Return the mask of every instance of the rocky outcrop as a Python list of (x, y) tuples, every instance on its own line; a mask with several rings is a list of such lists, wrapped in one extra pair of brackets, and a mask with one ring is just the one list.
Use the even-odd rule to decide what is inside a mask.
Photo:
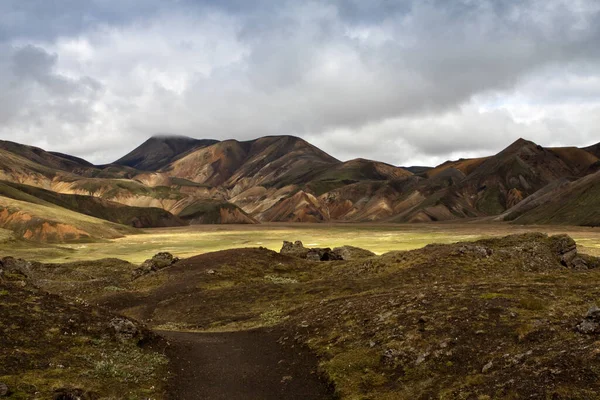
[(337, 254), (330, 249), (332, 248), (313, 248), (309, 250), (306, 259), (313, 261), (329, 261), (342, 260), (342, 257)]
[(336, 254), (343, 260), (354, 260), (364, 258), (372, 257), (376, 255), (376, 254), (368, 250), (353, 246), (345, 245), (345, 246), (333, 248), (333, 252)]
[(600, 308), (594, 305), (588, 311), (585, 317), (576, 327), (576, 331), (583, 334), (596, 334), (600, 333)]
[(560, 235), (552, 236), (550, 239), (552, 243), (552, 248), (562, 265), (569, 268), (584, 269), (588, 269), (588, 262), (578, 254), (576, 242), (569, 236), (565, 234), (566, 235)]
[(140, 267), (136, 268), (132, 273), (133, 279), (136, 279), (140, 277), (160, 270), (170, 266), (179, 261), (179, 258), (175, 257), (170, 253), (166, 252), (160, 252), (151, 258), (143, 262)]
[(288, 241), (283, 241), (283, 245), (281, 251), (280, 249), (280, 254), (295, 257), (302, 258), (306, 258), (309, 251), (309, 249), (305, 247), (301, 241), (290, 242)]
[(301, 241), (290, 242), (288, 241), (284, 241), (280, 254), (306, 259), (313, 261), (324, 261), (347, 260), (351, 260), (375, 256), (375, 254), (367, 250), (352, 246), (346, 246), (338, 247), (333, 249), (329, 248), (306, 248)]
[(116, 317), (111, 320), (109, 324), (110, 329), (118, 340), (125, 341), (130, 340), (134, 338), (140, 334), (140, 330), (138, 328), (131, 320), (124, 318), (120, 317)]
[(18, 259), (11, 257), (5, 257), (0, 260), (0, 280), (8, 279), (9, 280), (27, 281), (31, 277), (32, 273), (32, 263), (22, 259)]

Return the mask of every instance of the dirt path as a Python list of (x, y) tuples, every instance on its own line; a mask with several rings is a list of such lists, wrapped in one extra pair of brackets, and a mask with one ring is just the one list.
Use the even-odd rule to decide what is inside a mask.
[(316, 359), (304, 350), (286, 348), (277, 343), (279, 334), (260, 330), (228, 333), (190, 333), (158, 331), (170, 343), (166, 351), (171, 361), (174, 375), (169, 383), (169, 394), (171, 399), (184, 400), (204, 399), (209, 400), (225, 399), (230, 400), (291, 400), (334, 399), (327, 385), (316, 376)]

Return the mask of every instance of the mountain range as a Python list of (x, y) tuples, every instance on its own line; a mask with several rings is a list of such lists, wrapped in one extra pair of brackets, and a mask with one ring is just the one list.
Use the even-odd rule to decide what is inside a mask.
[(14, 232), (24, 238), (45, 241), (88, 240), (117, 237), (138, 228), (178, 226), (192, 224), (286, 222), (421, 222), (463, 220), (489, 222), (508, 221), (521, 224), (561, 224), (595, 226), (600, 225), (600, 143), (586, 148), (569, 147), (546, 148), (521, 138), (497, 154), (481, 158), (448, 161), (436, 167), (399, 167), (372, 160), (358, 159), (342, 162), (300, 138), (289, 136), (271, 136), (249, 141), (225, 140), (204, 140), (175, 136), (154, 136), (114, 163), (103, 165), (94, 165), (80, 158), (8, 141), (0, 141), (0, 227)]

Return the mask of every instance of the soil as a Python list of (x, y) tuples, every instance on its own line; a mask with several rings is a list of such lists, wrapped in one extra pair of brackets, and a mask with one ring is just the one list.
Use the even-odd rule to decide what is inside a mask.
[(328, 384), (320, 379), (317, 373), (316, 358), (305, 349), (282, 346), (278, 343), (279, 333), (265, 330), (218, 333), (191, 333), (164, 331), (157, 332), (166, 338), (168, 344), (166, 352), (171, 361), (172, 376), (168, 388), (169, 398), (191, 400), (197, 399), (210, 400), (226, 399), (231, 400), (276, 400), (285, 399), (289, 400), (334, 399), (333, 393)]

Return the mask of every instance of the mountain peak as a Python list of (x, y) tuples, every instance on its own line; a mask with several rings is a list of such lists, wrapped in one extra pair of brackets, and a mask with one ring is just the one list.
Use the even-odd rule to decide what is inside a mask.
[(521, 138), (519, 138), (514, 142), (499, 153), (500, 154), (509, 154), (516, 153), (520, 152), (524, 150), (532, 151), (535, 149), (539, 149), (542, 147), (537, 144), (531, 141)]

